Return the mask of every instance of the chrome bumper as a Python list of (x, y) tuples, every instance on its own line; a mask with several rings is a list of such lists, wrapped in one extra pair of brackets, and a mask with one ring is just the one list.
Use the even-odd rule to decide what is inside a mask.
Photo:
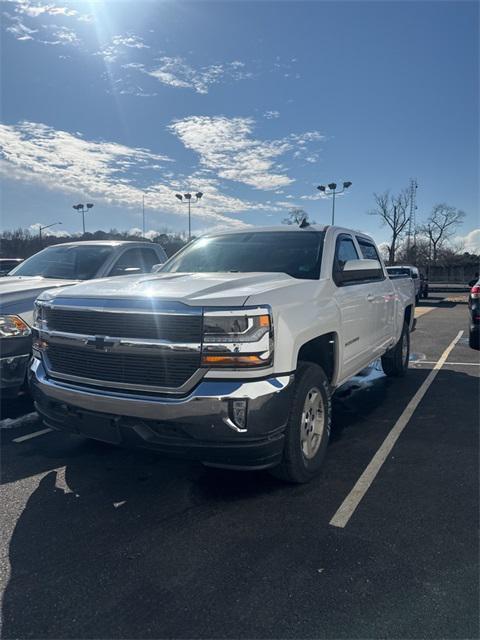
[[(137, 427), (147, 427), (155, 432), (156, 425), (160, 425), (162, 434), (168, 433), (169, 424), (173, 434), (178, 426), (188, 438), (205, 442), (238, 442), (259, 438), (269, 438), (283, 432), (289, 415), (292, 388), (293, 374), (256, 380), (202, 380), (195, 389), (183, 398), (122, 393), (76, 386), (49, 378), (41, 361), (34, 358), (30, 372), (30, 385), (38, 409), (47, 423), (56, 422), (55, 427), (68, 429), (68, 423), (76, 408), (87, 414), (100, 414), (111, 419), (121, 416), (122, 424)], [(232, 418), (232, 404), (234, 400), (246, 400), (246, 420), (245, 429), (239, 429)]]

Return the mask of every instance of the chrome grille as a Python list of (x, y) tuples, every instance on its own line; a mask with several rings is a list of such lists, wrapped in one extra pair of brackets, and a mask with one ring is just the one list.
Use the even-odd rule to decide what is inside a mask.
[(98, 335), (128, 338), (149, 339), (158, 339), (173, 342), (201, 343), (202, 323), (202, 315), (165, 315), (153, 313), (117, 312), (45, 308), (46, 322), (49, 331), (58, 331), (86, 335)]
[(118, 383), (119, 388), (123, 385), (174, 388), (181, 387), (198, 369), (200, 365), (200, 353), (169, 351), (154, 354), (120, 353), (98, 351), (93, 348), (67, 346), (56, 344), (49, 344), (46, 352), (48, 363), (48, 368), (53, 375), (80, 377), (87, 385), (89, 380), (93, 380), (97, 382)]

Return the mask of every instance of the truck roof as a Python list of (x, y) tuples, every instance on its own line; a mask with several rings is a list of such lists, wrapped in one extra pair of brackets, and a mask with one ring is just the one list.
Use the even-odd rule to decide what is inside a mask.
[(329, 229), (331, 229), (347, 233), (353, 233), (366, 239), (372, 240), (371, 236), (361, 231), (337, 226), (314, 224), (309, 224), (307, 227), (301, 228), (297, 225), (293, 224), (291, 225), (278, 225), (272, 226), (246, 227), (238, 229), (225, 229), (220, 231), (206, 232), (203, 236), (216, 235), (227, 235), (239, 233), (258, 232), (292, 232), (305, 233), (311, 231), (323, 232)]
[(68, 246), (101, 245), (108, 246), (133, 245), (143, 245), (147, 243), (154, 244), (147, 240), (143, 241), (111, 240), (89, 240), (85, 241), (77, 241), (62, 243), (64, 242), (53, 245), (48, 246)]

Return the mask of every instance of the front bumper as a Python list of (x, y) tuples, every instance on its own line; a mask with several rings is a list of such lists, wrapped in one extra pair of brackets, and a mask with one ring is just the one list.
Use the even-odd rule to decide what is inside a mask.
[[(41, 361), (34, 359), (30, 373), (30, 384), (36, 407), (46, 424), (50, 427), (113, 443), (152, 449), (177, 456), (195, 459), (216, 466), (239, 468), (265, 468), (273, 466), (279, 462), (283, 451), (284, 431), (289, 415), (293, 376), (287, 375), (256, 380), (202, 380), (194, 390), (183, 398), (162, 396), (131, 394), (76, 386), (58, 381), (48, 377)], [(246, 400), (246, 429), (239, 429), (232, 419), (232, 404), (234, 400)]]

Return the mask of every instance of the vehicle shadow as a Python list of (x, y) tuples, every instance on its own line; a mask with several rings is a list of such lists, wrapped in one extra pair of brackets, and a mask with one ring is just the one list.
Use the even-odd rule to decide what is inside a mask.
[(29, 394), (24, 392), (15, 398), (1, 398), (0, 403), (0, 420), (18, 418), (34, 410), (33, 404), (33, 400)]
[[(63, 458), (64, 469), (57, 461), (55, 469), (47, 470), (27, 501), (12, 533), (9, 547), (10, 577), (3, 599), (3, 638), (81, 638), (228, 637), (241, 636), (245, 617), (241, 596), (235, 586), (240, 579), (247, 593), (268, 584), (269, 575), (258, 574), (255, 568), (274, 552), (271, 547), (272, 531), (281, 536), (288, 519), (290, 528), (281, 539), (293, 561), (296, 553), (289, 543), (303, 534), (311, 516), (304, 498), (316, 491), (315, 506), (319, 509), (318, 493), (334, 474), (345, 473), (334, 453), (327, 464), (330, 476), (306, 487), (286, 486), (265, 473), (238, 473), (208, 470), (197, 464), (172, 461), (148, 452), (126, 450), (87, 442), (75, 444), (75, 454)], [(406, 393), (413, 393), (427, 372), (416, 370), (393, 386), (379, 370), (366, 372), (335, 398), (333, 445), (369, 420), (376, 409), (379, 414), (386, 395), (399, 401), (392, 411), (401, 412)], [(471, 398), (478, 380), (466, 374), (443, 370), (440, 374), (449, 378), (451, 388), (461, 384)], [(261, 617), (263, 603), (258, 601), (257, 610), (249, 613)], [(274, 627), (259, 637), (275, 636)], [(329, 500), (327, 495), (322, 495), (320, 502)], [(226, 606), (217, 606), (222, 599)]]

